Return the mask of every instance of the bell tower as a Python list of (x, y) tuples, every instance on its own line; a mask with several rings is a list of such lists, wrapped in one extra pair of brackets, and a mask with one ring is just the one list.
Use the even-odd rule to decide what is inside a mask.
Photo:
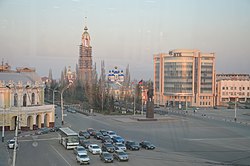
[(90, 88), (92, 84), (92, 48), (90, 44), (90, 35), (89, 35), (87, 26), (85, 24), (84, 30), (82, 36), (82, 40), (80, 45), (79, 46), (79, 59), (78, 78), (82, 86), (84, 86), (86, 90), (87, 89)]

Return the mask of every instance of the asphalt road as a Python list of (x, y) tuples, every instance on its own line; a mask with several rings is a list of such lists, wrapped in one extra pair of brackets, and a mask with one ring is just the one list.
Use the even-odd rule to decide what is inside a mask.
[[(205, 118), (199, 118), (191, 116), (177, 116), (179, 115), (155, 116), (160, 119), (157, 121), (138, 122), (131, 116), (105, 116), (101, 115), (91, 116), (87, 116), (77, 113), (76, 114), (68, 113), (64, 120), (66, 125), (77, 131), (89, 128), (113, 130), (126, 139), (130, 139), (138, 141), (145, 140), (149, 140), (158, 147), (152, 151), (145, 150), (135, 151), (128, 151), (129, 155), (129, 162), (120, 162), (116, 161), (110, 164), (105, 164), (100, 161), (99, 156), (90, 154), (91, 165), (137, 165), (150, 166), (154, 165), (161, 166), (171, 165), (172, 166), (185, 165), (189, 166), (198, 165), (233, 165), (242, 166), (249, 165), (250, 161), (250, 130), (249, 126), (217, 120)], [(28, 136), (19, 138), (20, 147), (17, 153), (17, 166), (38, 166), (47, 165), (58, 166), (56, 165), (64, 166), (79, 165), (76, 161), (74, 156), (72, 150), (65, 150), (63, 146), (58, 143), (58, 137), (57, 133), (50, 133), (50, 134), (38, 136)], [(100, 145), (100, 142), (92, 138), (91, 141)], [(59, 110), (57, 122), (60, 123), (60, 112)], [(11, 159), (12, 152), (9, 153)]]

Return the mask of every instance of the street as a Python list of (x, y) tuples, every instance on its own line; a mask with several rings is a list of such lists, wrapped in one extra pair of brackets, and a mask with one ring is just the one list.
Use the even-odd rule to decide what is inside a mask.
[[(64, 118), (65, 122), (65, 126), (71, 127), (74, 131), (84, 130), (90, 127), (98, 130), (102, 129), (113, 130), (123, 137), (128, 140), (134, 140), (139, 142), (143, 140), (148, 140), (156, 145), (156, 149), (152, 151), (143, 149), (139, 151), (128, 151), (130, 161), (121, 163), (116, 160), (112, 163), (108, 165), (141, 165), (145, 166), (160, 165), (164, 166), (167, 165), (198, 165), (249, 165), (250, 161), (250, 137), (249, 126), (236, 123), (230, 123), (220, 120), (205, 118), (198, 118), (194, 116), (181, 116), (177, 114), (159, 115), (154, 115), (159, 121), (137, 121), (132, 115), (114, 116), (107, 116), (96, 114), (96, 116), (87, 116), (77, 113), (76, 114), (68, 113)], [(17, 152), (17, 166), (50, 165), (58, 165), (62, 166), (79, 165), (76, 161), (72, 150), (65, 150), (63, 146), (58, 143), (58, 133), (52, 132), (48, 134), (36, 136), (31, 134), (19, 138), (19, 148)], [(98, 155), (89, 154), (90, 158), (90, 165), (106, 165), (101, 162)], [(60, 108), (57, 108), (58, 119), (56, 119), (58, 124), (60, 124)], [(101, 145), (100, 141), (91, 137), (91, 142)], [(10, 160), (13, 151), (9, 149), (10, 153)]]

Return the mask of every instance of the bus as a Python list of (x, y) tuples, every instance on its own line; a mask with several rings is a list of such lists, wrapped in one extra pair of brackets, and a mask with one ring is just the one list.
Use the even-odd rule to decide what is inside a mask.
[(67, 127), (63, 128), (59, 128), (59, 132), (60, 136), (59, 143), (63, 145), (66, 149), (73, 149), (77, 146), (79, 145), (79, 141), (78, 134), (74, 131), (71, 129)]

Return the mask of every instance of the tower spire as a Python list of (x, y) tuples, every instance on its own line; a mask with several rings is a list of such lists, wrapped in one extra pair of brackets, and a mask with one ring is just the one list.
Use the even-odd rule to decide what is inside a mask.
[(85, 24), (84, 30), (87, 31), (88, 30), (87, 25), (87, 17), (85, 17), (84, 20), (84, 26)]

